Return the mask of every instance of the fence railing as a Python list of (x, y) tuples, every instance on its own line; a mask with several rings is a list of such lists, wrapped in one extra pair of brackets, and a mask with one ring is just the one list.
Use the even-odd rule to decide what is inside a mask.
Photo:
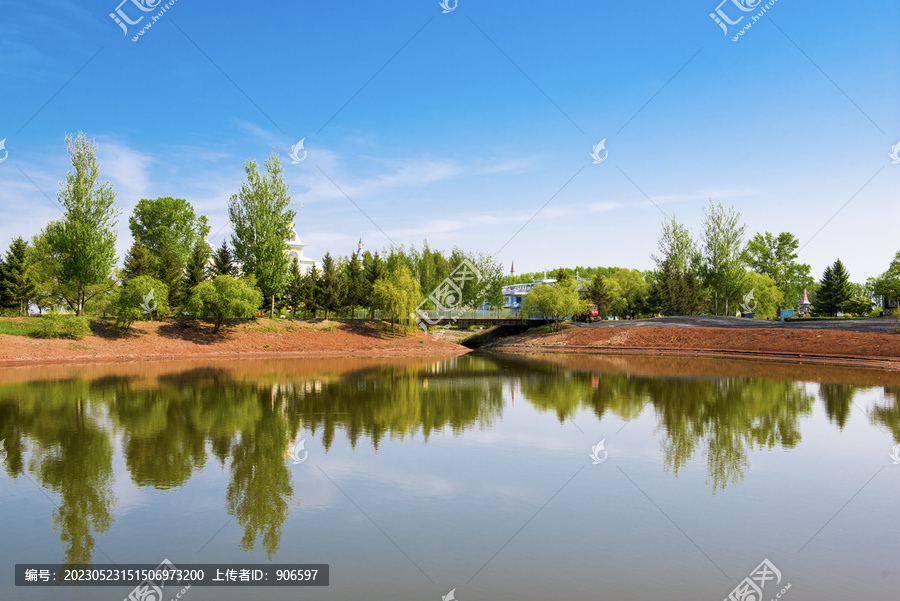
[(471, 320), (475, 319), (480, 320), (501, 320), (520, 319), (519, 312), (507, 310), (427, 310), (416, 314), (431, 321), (444, 320), (458, 320), (462, 319)]

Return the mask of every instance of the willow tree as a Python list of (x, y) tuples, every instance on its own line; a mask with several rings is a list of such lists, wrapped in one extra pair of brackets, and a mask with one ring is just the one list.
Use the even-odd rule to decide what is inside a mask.
[(60, 259), (60, 279), (77, 283), (76, 315), (81, 316), (83, 312), (86, 285), (100, 284), (108, 278), (116, 260), (115, 252), (117, 216), (120, 212), (116, 204), (117, 194), (110, 182), (99, 182), (99, 164), (97, 158), (97, 145), (80, 132), (74, 140), (66, 133), (66, 141), (74, 169), (59, 186), (57, 197), (65, 212), (61, 219), (52, 223), (48, 230), (50, 245), (53, 251)]
[(274, 318), (275, 296), (284, 290), (288, 282), (290, 261), (286, 242), (289, 237), (296, 212), (289, 208), (291, 201), (291, 192), (284, 180), (284, 171), (280, 160), (274, 149), (265, 164), (266, 174), (261, 174), (254, 159), (249, 159), (245, 164), (247, 181), (243, 183), (238, 194), (231, 196), (229, 203), (229, 216), (233, 226), (232, 244), (236, 260), (242, 264), (242, 273), (254, 275), (258, 286), (270, 301), (270, 318)]

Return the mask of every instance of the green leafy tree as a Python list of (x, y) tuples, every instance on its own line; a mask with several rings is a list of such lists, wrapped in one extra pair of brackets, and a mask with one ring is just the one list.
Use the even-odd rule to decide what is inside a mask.
[(753, 309), (754, 317), (766, 319), (778, 317), (780, 308), (784, 306), (783, 293), (775, 280), (767, 275), (749, 271), (745, 286), (753, 291), (753, 299), (747, 301), (748, 308)]
[(136, 237), (125, 258), (123, 270), (126, 281), (141, 276), (157, 276), (159, 272), (159, 261), (149, 250), (139, 237)]
[(483, 303), (491, 307), (500, 307), (503, 303), (502, 289), (504, 278), (504, 267), (494, 255), (485, 252), (469, 255), (469, 260), (478, 270), (481, 278), (476, 282), (472, 281), (473, 297), (467, 304), (475, 309)]
[(238, 277), (238, 271), (235, 266), (232, 252), (227, 243), (227, 240), (223, 240), (222, 245), (213, 252), (212, 275), (228, 275)]
[(19, 316), (27, 314), (29, 302), (36, 290), (29, 268), (30, 249), (28, 243), (21, 237), (17, 237), (11, 243), (9, 249), (0, 265), (0, 298), (5, 308), (17, 307)]
[(116, 204), (117, 194), (110, 182), (98, 182), (99, 164), (96, 157), (98, 147), (81, 133), (74, 140), (66, 134), (66, 141), (73, 168), (59, 188), (58, 199), (65, 212), (62, 218), (48, 226), (49, 243), (60, 261), (58, 277), (62, 280), (74, 281), (77, 288), (75, 307), (78, 317), (83, 314), (85, 299), (84, 287), (88, 285), (100, 284), (109, 278), (115, 261), (116, 225), (118, 212)]
[(756, 234), (748, 243), (744, 255), (746, 264), (755, 272), (766, 275), (775, 281), (782, 295), (782, 304), (777, 309), (794, 307), (801, 297), (803, 290), (811, 287), (813, 280), (810, 275), (811, 269), (809, 265), (797, 262), (799, 241), (794, 235), (785, 231), (776, 236), (769, 232)]
[(32, 238), (29, 262), (29, 272), (34, 283), (33, 301), (41, 311), (45, 310), (58, 309), (64, 306), (70, 311), (77, 313), (77, 304), (80, 294), (85, 312), (98, 311), (105, 311), (109, 295), (116, 289), (117, 283), (110, 273), (100, 283), (85, 285), (79, 290), (78, 283), (62, 277), (62, 257), (51, 248), (49, 233), (53, 225), (52, 221), (47, 227)]
[(243, 183), (238, 194), (231, 196), (229, 203), (229, 216), (234, 227), (232, 242), (236, 259), (242, 263), (244, 273), (253, 274), (265, 297), (270, 299), (270, 318), (274, 318), (275, 297), (283, 291), (287, 283), (289, 263), (286, 244), (296, 212), (289, 208), (291, 201), (291, 192), (284, 180), (284, 172), (279, 156), (273, 150), (265, 165), (267, 174), (261, 174), (254, 159), (245, 162), (247, 181)]
[(169, 309), (168, 296), (168, 290), (165, 284), (158, 279), (148, 276), (139, 276), (126, 282), (114, 295), (110, 303), (115, 313), (117, 327), (124, 332), (128, 331), (134, 322), (146, 319), (152, 320), (154, 314), (159, 315), (167, 313)]
[(873, 285), (873, 293), (882, 297), (883, 307), (887, 309), (890, 299), (897, 300), (900, 296), (900, 251), (898, 251), (887, 270), (874, 280)]
[(129, 227), (133, 236), (140, 239), (147, 247), (150, 253), (161, 260), (164, 252), (173, 253), (180, 268), (186, 265), (196, 244), (203, 241), (210, 230), (206, 216), (196, 216), (193, 206), (185, 199), (169, 197), (161, 197), (154, 199), (141, 199), (137, 204), (129, 221)]
[(704, 211), (705, 215), (702, 234), (703, 254), (702, 274), (707, 287), (712, 291), (715, 315), (719, 314), (719, 299), (723, 298), (725, 302), (725, 314), (729, 314), (729, 300), (738, 296), (743, 286), (745, 271), (743, 263), (744, 255), (744, 237), (747, 227), (741, 223), (741, 213), (735, 210), (733, 206), (726, 211), (721, 203), (715, 203), (710, 199), (709, 205)]
[(523, 313), (530, 316), (534, 315), (543, 316), (553, 321), (555, 330), (559, 332), (561, 322), (568, 317), (574, 317), (582, 314), (587, 310), (585, 302), (581, 298), (574, 280), (569, 279), (562, 282), (558, 282), (554, 285), (544, 284), (538, 284), (524, 297), (522, 308)]
[(212, 280), (202, 282), (194, 288), (186, 305), (189, 310), (197, 315), (212, 314), (215, 319), (214, 331), (217, 333), (226, 319), (254, 317), (263, 300), (262, 293), (257, 289), (252, 278), (246, 279), (239, 279), (226, 275), (219, 275)]
[(675, 270), (681, 272), (696, 271), (701, 261), (701, 255), (696, 243), (687, 227), (677, 221), (674, 216), (670, 219), (665, 220), (662, 224), (662, 229), (658, 243), (659, 255), (650, 254), (655, 263), (660, 270), (663, 263), (667, 258)]
[(381, 276), (374, 284), (372, 294), (374, 307), (390, 315), (391, 325), (391, 330), (393, 333), (394, 324), (398, 322), (409, 325), (410, 317), (419, 302), (420, 292), (419, 286), (408, 267), (401, 265)]
[(841, 304), (841, 310), (846, 314), (850, 314), (862, 317), (866, 316), (872, 311), (874, 304), (870, 298), (861, 296), (854, 296)]
[(833, 265), (827, 267), (823, 274), (816, 296), (815, 309), (818, 314), (832, 316), (836, 316), (838, 311), (842, 311), (842, 304), (851, 299), (851, 292), (848, 271), (838, 258)]
[(610, 278), (611, 288), (614, 297), (613, 310), (616, 314), (625, 319), (633, 319), (648, 310), (649, 285), (644, 278), (640, 271), (631, 269), (621, 269)]

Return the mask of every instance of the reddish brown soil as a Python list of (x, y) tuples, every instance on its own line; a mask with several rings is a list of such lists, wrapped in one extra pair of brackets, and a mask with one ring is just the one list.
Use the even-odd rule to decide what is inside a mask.
[(374, 324), (350, 321), (302, 321), (260, 319), (223, 327), (217, 334), (210, 325), (172, 320), (136, 323), (125, 337), (116, 337), (110, 327), (96, 322), (93, 328), (96, 334), (79, 340), (59, 339), (46, 340), (21, 336), (0, 335), (0, 366), (46, 363), (71, 363), (226, 357), (235, 358), (290, 356), (364, 355), (420, 355), (440, 353), (458, 354), (468, 351), (459, 345), (425, 335), (419, 330), (392, 335), (388, 332), (378, 332)]
[(697, 327), (662, 327), (652, 326), (604, 328), (589, 328), (564, 325), (560, 333), (532, 333), (501, 339), (490, 345), (491, 349), (510, 351), (559, 351), (684, 354), (777, 358), (792, 360), (850, 363), (865, 363), (900, 369), (900, 333), (881, 333), (823, 330)]

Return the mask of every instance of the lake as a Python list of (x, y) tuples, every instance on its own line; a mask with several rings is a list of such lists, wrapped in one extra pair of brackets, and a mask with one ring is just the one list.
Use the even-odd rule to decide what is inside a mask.
[[(900, 456), (900, 382), (900, 373), (872, 369), (733, 360), (642, 356), (473, 354), (456, 357), (278, 359), (13, 368), (0, 369), (0, 567), (0, 599), (124, 600), (134, 587), (15, 587), (12, 566), (25, 563), (208, 564), (317, 563), (331, 566), (328, 587), (193, 587), (180, 597), (188, 601), (264, 599), (653, 600), (742, 599), (895, 600), (900, 589)], [(170, 584), (163, 599), (168, 601), (180, 591)]]

